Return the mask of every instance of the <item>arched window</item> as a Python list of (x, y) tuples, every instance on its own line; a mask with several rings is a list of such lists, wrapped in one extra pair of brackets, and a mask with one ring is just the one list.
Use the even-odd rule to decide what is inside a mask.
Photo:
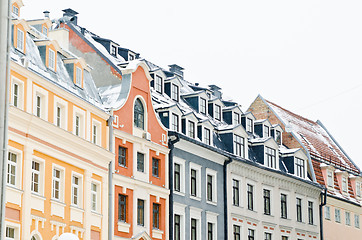
[(137, 99), (134, 106), (134, 125), (139, 128), (144, 129), (144, 108), (142, 103), (140, 99)]

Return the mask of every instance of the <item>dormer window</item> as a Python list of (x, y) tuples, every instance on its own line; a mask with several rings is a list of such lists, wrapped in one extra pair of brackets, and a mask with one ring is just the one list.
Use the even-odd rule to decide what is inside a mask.
[(51, 49), (49, 47), (48, 60), (48, 67), (52, 70), (54, 71), (55, 69), (55, 52)]
[(266, 163), (268, 167), (272, 168), (276, 168), (276, 150), (268, 147), (266, 147)]
[(233, 114), (233, 121), (235, 125), (240, 124), (240, 114), (235, 112)]
[(356, 193), (357, 197), (361, 197), (361, 183), (360, 182), (356, 182)]
[(160, 76), (156, 75), (155, 80), (155, 89), (158, 93), (162, 93), (162, 78)]
[(179, 88), (176, 84), (172, 84), (171, 87), (171, 96), (172, 100), (177, 101), (179, 101)]
[(346, 193), (347, 193), (347, 178), (346, 177), (342, 177), (342, 191)]
[(18, 28), (17, 31), (17, 49), (22, 52), (24, 52), (24, 32)]
[(295, 175), (302, 178), (305, 178), (305, 162), (304, 160), (299, 158), (295, 158)]
[(210, 129), (206, 128), (204, 128), (204, 135), (203, 137), (204, 143), (210, 145), (211, 143), (211, 138)]
[(333, 187), (333, 172), (331, 171), (327, 171), (327, 186), (329, 187)]
[(244, 146), (244, 138), (240, 136), (236, 135), (234, 135), (234, 154), (236, 155), (244, 158), (245, 157)]
[(264, 131), (264, 137), (269, 137), (269, 127), (267, 126), (265, 126), (263, 127)]
[(117, 56), (117, 46), (113, 45), (111, 45), (111, 55), (116, 56)]
[(12, 12), (17, 16), (19, 16), (19, 8), (14, 5), (13, 6)]
[(47, 36), (48, 34), (48, 28), (44, 26), (42, 28), (42, 33)]
[(221, 121), (221, 106), (217, 105), (215, 105), (215, 119)]
[(280, 146), (281, 142), (281, 132), (277, 130), (275, 132), (275, 139), (276, 141)]
[(171, 128), (172, 131), (174, 131), (178, 132), (179, 130), (179, 116), (173, 113), (172, 113)]
[(246, 121), (246, 126), (247, 130), (246, 128), (247, 132), (248, 132), (252, 133), (253, 131), (253, 120), (249, 118), (247, 118)]
[(192, 138), (195, 138), (195, 123), (191, 121), (188, 121), (188, 136)]
[(206, 114), (206, 99), (202, 98), (200, 98), (200, 113), (207, 115)]
[(82, 87), (82, 69), (78, 67), (76, 67), (76, 84), (78, 87)]
[(129, 54), (129, 61), (131, 61), (135, 59), (134, 55), (133, 54)]

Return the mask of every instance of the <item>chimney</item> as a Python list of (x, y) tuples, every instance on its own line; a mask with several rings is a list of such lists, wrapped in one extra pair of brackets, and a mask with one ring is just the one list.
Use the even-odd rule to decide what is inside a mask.
[(221, 88), (215, 85), (209, 85), (210, 90), (213, 91), (214, 96), (215, 96), (221, 99), (222, 98), (222, 94), (221, 90), (220, 92)]
[(169, 71), (175, 74), (183, 79), (184, 74), (183, 71), (185, 69), (180, 66), (175, 64), (171, 64), (173, 65), (169, 65)]
[(66, 20), (74, 24), (75, 25), (77, 25), (77, 16), (75, 15), (79, 15), (77, 14), (79, 13), (69, 8), (67, 9), (61, 10), (63, 11), (63, 15), (64, 19), (66, 17), (70, 20)]
[(44, 18), (48, 18), (49, 20), (49, 16), (50, 12), (46, 10), (46, 11), (43, 12), (44, 16)]

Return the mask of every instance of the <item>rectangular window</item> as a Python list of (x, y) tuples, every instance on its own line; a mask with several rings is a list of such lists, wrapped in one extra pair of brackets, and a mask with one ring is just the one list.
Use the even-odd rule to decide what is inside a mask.
[(174, 217), (174, 239), (177, 240), (181, 240), (181, 219), (180, 215), (175, 214)]
[(350, 212), (345, 212), (345, 221), (346, 225), (350, 226), (351, 224), (350, 216)]
[(15, 229), (10, 227), (6, 227), (6, 231), (5, 235), (6, 239), (4, 240), (15, 240)]
[(171, 99), (175, 101), (179, 101), (179, 87), (177, 85), (173, 84), (171, 86)]
[(308, 201), (308, 223), (312, 225), (314, 224), (314, 210), (313, 203), (314, 202)]
[(80, 87), (82, 87), (82, 69), (78, 67), (76, 67), (76, 85)]
[(233, 232), (234, 240), (238, 240), (242, 239), (240, 237), (240, 226), (234, 225), (233, 226)]
[(127, 221), (127, 196), (125, 195), (121, 195), (120, 193), (119, 197), (118, 206), (119, 207), (118, 212), (118, 221), (125, 222)]
[(280, 144), (281, 146), (281, 132), (277, 130), (275, 132), (275, 139), (279, 146)]
[(55, 70), (55, 52), (51, 49), (49, 48), (48, 64), (48, 65), (51, 70)]
[(343, 177), (342, 178), (342, 190), (343, 192), (347, 192), (347, 178)]
[(142, 172), (144, 172), (144, 159), (145, 157), (143, 153), (137, 152), (137, 171)]
[(234, 179), (233, 180), (233, 205), (235, 206), (239, 206), (239, 181)]
[(191, 220), (191, 240), (197, 240), (197, 220), (193, 218)]
[(52, 190), (52, 198), (59, 200), (60, 198), (60, 187), (61, 175), (61, 171), (57, 169), (53, 169), (53, 173)]
[(264, 214), (266, 215), (270, 215), (271, 213), (271, 208), (270, 210), (271, 204), (271, 199), (270, 190), (265, 189), (263, 190), (264, 206)]
[(234, 125), (240, 124), (240, 114), (235, 112), (233, 114), (234, 122), (233, 120), (234, 124), (233, 122)]
[(295, 172), (298, 177), (305, 178), (305, 162), (304, 160), (299, 158), (295, 158)]
[(159, 177), (159, 159), (156, 158), (152, 158), (152, 176), (155, 177)]
[(333, 172), (331, 171), (327, 171), (327, 183), (328, 187), (333, 187)]
[(155, 229), (159, 229), (160, 225), (159, 226), (160, 222), (160, 205), (155, 203), (153, 203), (153, 228)]
[(24, 32), (22, 30), (18, 29), (17, 30), (17, 49), (22, 52), (24, 52)]
[(264, 136), (262, 137), (269, 137), (270, 135), (269, 127), (267, 126), (265, 126), (263, 127), (264, 131)]
[(138, 199), (137, 202), (137, 224), (141, 226), (144, 226), (144, 200)]
[(36, 95), (36, 115), (37, 117), (41, 117), (41, 97), (40, 95)]
[(211, 175), (207, 175), (207, 200), (209, 201), (213, 201), (213, 176)]
[(156, 75), (155, 82), (155, 89), (158, 93), (162, 93), (162, 78), (160, 76)]
[(117, 46), (113, 45), (111, 45), (111, 55), (116, 56), (117, 56)]
[(79, 204), (80, 188), (79, 190), (80, 186), (80, 181), (79, 177), (75, 176), (72, 176), (72, 204), (78, 206)]
[(200, 98), (200, 113), (205, 114), (206, 114), (206, 99), (202, 98)]
[(40, 163), (36, 162), (37, 161), (32, 161), (32, 174), (31, 191), (34, 192), (39, 193), (40, 191), (39, 187), (40, 179)]
[(254, 209), (253, 206), (253, 186), (249, 184), (247, 184), (247, 192), (248, 208), (249, 210), (253, 210)]
[(246, 130), (251, 133), (253, 132), (253, 120), (249, 118), (248, 117), (246, 121), (247, 125), (246, 127), (247, 129)]
[(340, 209), (335, 208), (335, 222), (341, 223), (339, 222), (341, 222), (340, 213)]
[(355, 222), (355, 226), (356, 228), (360, 228), (360, 226), (359, 215), (355, 214), (354, 216)]
[(204, 128), (204, 143), (209, 145), (211, 144), (211, 140), (210, 131), (208, 128)]
[(80, 134), (80, 118), (77, 114), (75, 117), (75, 135), (79, 136)]
[(125, 148), (121, 146), (119, 146), (118, 151), (118, 162), (119, 166), (126, 167), (127, 165), (127, 148)]
[(282, 218), (286, 219), (287, 217), (287, 195), (283, 194), (281, 194), (281, 218)]
[(270, 233), (265, 233), (265, 238), (264, 236), (265, 240), (272, 240), (272, 234)]
[(221, 119), (221, 106), (217, 105), (215, 105), (215, 119), (220, 121)]
[(357, 197), (361, 197), (361, 183), (360, 182), (356, 182), (356, 193)]
[(47, 36), (48, 34), (48, 28), (44, 26), (42, 28), (42, 33)]
[(300, 198), (296, 198), (296, 204), (297, 216), (297, 220), (298, 222), (302, 222), (302, 200)]
[(14, 83), (13, 86), (13, 105), (16, 107), (18, 107), (19, 97), (19, 85), (16, 83)]
[(175, 191), (180, 192), (181, 188), (181, 166), (179, 164), (175, 163), (174, 166), (174, 189)]
[(241, 157), (245, 158), (244, 149), (244, 138), (237, 135), (234, 135), (234, 154)]
[(172, 114), (172, 119), (171, 126), (171, 130), (174, 131), (178, 132), (179, 130), (179, 116), (173, 113)]
[(213, 223), (208, 222), (207, 225), (207, 237), (208, 235), (207, 239), (209, 240), (213, 240), (214, 239), (213, 236)]
[(62, 115), (61, 117), (62, 113), (62, 110), (60, 106), (57, 106), (56, 113), (56, 125), (59, 127), (61, 127), (61, 123)]
[(330, 220), (330, 207), (328, 206), (324, 206), (324, 213), (325, 219)]
[(195, 138), (195, 123), (191, 121), (188, 121), (188, 136), (192, 138)]
[(248, 229), (248, 240), (254, 240), (255, 238), (255, 230), (251, 229)]
[(265, 147), (266, 151), (266, 160), (267, 166), (272, 168), (276, 168), (276, 150), (268, 147)]
[(98, 188), (97, 184), (93, 183), (91, 183), (91, 210), (93, 211), (97, 211), (98, 193)]
[(290, 239), (286, 236), (282, 236), (282, 240), (287, 240)]
[(17, 16), (19, 16), (19, 8), (15, 6), (13, 6), (13, 11), (12, 12)]
[(17, 155), (9, 151), (8, 154), (7, 171), (7, 184), (14, 186), (16, 185), (16, 180), (17, 162)]
[(197, 171), (195, 169), (191, 169), (191, 183), (190, 181), (191, 187), (190, 185), (191, 189), (191, 193), (190, 191), (191, 196), (197, 196)]

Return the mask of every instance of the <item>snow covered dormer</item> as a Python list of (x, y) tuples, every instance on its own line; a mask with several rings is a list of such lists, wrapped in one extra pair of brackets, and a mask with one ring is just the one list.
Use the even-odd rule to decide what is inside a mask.
[(187, 103), (200, 114), (207, 115), (208, 113), (208, 106), (207, 108), (208, 97), (206, 93), (206, 91), (202, 90), (195, 92), (182, 95), (182, 96)]
[(165, 90), (164, 90), (167, 95), (173, 100), (177, 102), (179, 102), (180, 98), (180, 90), (182, 86), (182, 85), (178, 77), (175, 76), (170, 78), (165, 79), (164, 84)]
[(215, 98), (208, 101), (208, 112), (210, 116), (214, 118), (214, 119), (218, 121), (222, 121), (222, 110), (224, 106), (223, 102), (219, 99), (221, 98)]
[(223, 107), (222, 111), (223, 119), (227, 124), (232, 125), (237, 125), (241, 124), (241, 118), (243, 114), (243, 113), (239, 106), (236, 104), (237, 105), (227, 106)]
[(227, 127), (221, 127), (217, 128), (219, 136), (226, 149), (225, 150), (237, 156), (248, 159), (248, 135), (244, 128), (240, 124), (238, 125), (230, 125)]
[(126, 61), (132, 61), (136, 59), (138, 59), (140, 54), (135, 52), (131, 50), (126, 48), (118, 47), (118, 54), (123, 57)]
[(38, 47), (41, 58), (45, 64), (47, 68), (55, 72), (58, 70), (56, 68), (57, 64), (57, 52), (61, 49), (57, 41), (45, 40), (35, 40), (35, 43)]
[(11, 10), (12, 14), (13, 14), (18, 17), (20, 16), (20, 11), (21, 7), (25, 6), (24, 5), (22, 1), (23, 0), (12, 0), (11, 3)]
[(150, 72), (150, 74), (153, 80), (152, 79), (151, 83), (150, 83), (154, 90), (159, 93), (162, 94), (164, 93), (164, 82), (166, 78), (166, 76), (162, 70), (161, 69), (157, 69), (156, 71)]
[(271, 131), (271, 135), (279, 145), (282, 145), (282, 138), (283, 128), (278, 124), (276, 124), (272, 126)]
[(261, 120), (256, 120), (254, 123), (254, 133), (261, 137), (262, 138), (267, 138), (267, 137), (271, 136), (271, 129), (272, 125), (269, 120), (265, 119)]
[(211, 120), (206, 119), (199, 122), (197, 128), (197, 134), (199, 139), (204, 143), (211, 146), (213, 145), (213, 131), (214, 127), (210, 121)]
[(111, 55), (115, 57), (119, 56), (118, 55), (118, 52), (119, 44), (116, 43), (109, 39), (102, 38), (94, 36), (93, 35), (93, 39), (99, 43), (104, 46), (104, 47), (108, 52)]
[(242, 117), (241, 115), (241, 123), (248, 133), (254, 134), (254, 123), (256, 119), (254, 115), (250, 112), (246, 112)]
[(174, 104), (173, 105), (157, 108), (157, 111), (161, 120), (162, 124), (167, 128), (172, 131), (179, 132), (181, 132), (181, 122), (182, 112), (178, 106), (179, 105)]
[(265, 166), (275, 169), (279, 169), (279, 160), (278, 147), (279, 147), (275, 140), (271, 137), (267, 137), (269, 138), (261, 138), (251, 139), (250, 141), (252, 150), (257, 162)]
[(50, 19), (48, 18), (44, 18), (46, 19), (27, 20), (28, 24), (35, 28), (39, 33), (41, 33), (47, 37), (49, 32), (51, 29), (52, 23)]
[(15, 48), (15, 49), (24, 54), (26, 54), (26, 41), (27, 33), (30, 29), (30, 28), (27, 23), (23, 20), (13, 20), (13, 25), (12, 27), (13, 33), (12, 35), (13, 45)]
[(321, 163), (320, 166), (324, 180), (325, 185), (329, 190), (334, 191), (334, 174), (335, 168), (333, 166), (325, 164), (326, 163)]
[(64, 63), (69, 75), (73, 81), (76, 86), (82, 88), (84, 87), (84, 71), (86, 71), (90, 72), (90, 69), (83, 58), (69, 58), (71, 59), (66, 59), (65, 58)]
[(351, 175), (349, 176), (351, 184), (355, 197), (360, 200), (362, 199), (361, 186), (362, 188), (362, 177), (353, 175)]
[(335, 172), (335, 173), (340, 190), (343, 195), (348, 195), (349, 187), (349, 176), (348, 172), (337, 169)]
[(191, 111), (188, 113), (183, 115), (182, 118), (182, 133), (191, 138), (195, 139), (196, 137), (197, 131), (197, 127), (198, 119), (193, 111)]
[(292, 149), (281, 148), (280, 151), (280, 163), (283, 165), (279, 167), (281, 170), (285, 170), (287, 173), (292, 174), (303, 179), (307, 179), (307, 167), (308, 157), (304, 151), (300, 148), (296, 148)]

